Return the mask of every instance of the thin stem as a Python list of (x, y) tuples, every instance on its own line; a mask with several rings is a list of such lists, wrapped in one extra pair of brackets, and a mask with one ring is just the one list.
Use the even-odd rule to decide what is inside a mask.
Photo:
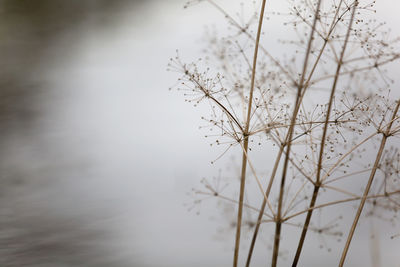
[(362, 211), (369, 193), (376, 171), (378, 168), (379, 164), (387, 139), (390, 135), (391, 128), (393, 123), (395, 119), (400, 106), (400, 100), (398, 100), (395, 108), (393, 113), (391, 121), (387, 127), (386, 132), (382, 133), (383, 135), (380, 146), (372, 169), (370, 175), (368, 182), (362, 197), (355, 217), (347, 238), (346, 243), (341, 256), (339, 267), (343, 267), (347, 254), (352, 239), (357, 225)]
[[(303, 97), (306, 90), (310, 82), (311, 78), (322, 55), (331, 34), (336, 25), (345, 14), (346, 14), (347, 10), (341, 15), (337, 18), (340, 8), (341, 3), (342, 5), (342, 0), (341, 0), (339, 4), (329, 31), (326, 38), (325, 37), (324, 43), (318, 55), (316, 60), (313, 65), (312, 69), (306, 82), (305, 81), (303, 92), (301, 97)], [(249, 267), (257, 236), (259, 231), (260, 223), (260, 218), (262, 215), (266, 205), (266, 201), (264, 200), (261, 207), (258, 220), (255, 228), (251, 243), (247, 260), (246, 267)], [(266, 195), (268, 196), (275, 176), (276, 170), (280, 160), (284, 146), (281, 145), (280, 150), (277, 157), (270, 180), (267, 190)], [(312, 30), (316, 28), (313, 26)], [(304, 78), (305, 73), (303, 73)]]
[[(286, 124), (275, 123), (266, 126), (264, 127), (250, 132), (249, 135), (254, 135), (258, 133), (263, 132), (269, 131), (273, 129), (286, 128), (290, 126), (290, 124)], [(296, 123), (296, 126), (310, 125), (317, 124), (317, 126), (326, 122), (324, 121), (307, 121), (305, 122), (300, 122)], [(356, 120), (339, 120), (335, 119), (337, 120), (331, 120), (327, 122), (331, 124), (343, 123), (356, 122)]]
[(304, 85), (304, 89), (301, 98), (303, 98), (307, 89), (311, 82), (311, 79), (321, 58), (323, 54), (327, 44), (329, 43), (330, 37), (334, 30), (337, 24), (343, 17), (347, 12), (347, 10), (342, 14), (338, 17), (340, 9), (341, 3), (342, 5), (343, 0), (341, 0), (339, 3), (333, 19), (331, 25), (330, 29), (327, 35), (316, 59), (311, 70), (307, 80), (306, 81)]
[[(302, 214), (306, 213), (310, 210), (314, 210), (330, 206), (342, 203), (350, 202), (352, 201), (359, 200), (363, 197), (361, 196), (356, 196), (358, 197), (349, 198), (335, 201), (329, 202), (312, 207), (314, 208), (309, 208), (305, 210), (297, 212), (282, 219), (283, 222), (285, 222)], [(387, 192), (383, 194), (367, 196), (367, 199), (387, 197), (391, 195), (398, 194), (400, 193), (400, 191), (396, 191), (392, 192)]]
[[(194, 78), (194, 75), (192, 75), (188, 74), (190, 78), (199, 88), (205, 95), (207, 97), (210, 99), (220, 107), (223, 112), (227, 115), (227, 117), (231, 119), (239, 129), (243, 132), (243, 128), (236, 118), (232, 115), (226, 107), (210, 94), (198, 80)], [(188, 71), (185, 67), (183, 71), (188, 72)]]
[(357, 196), (357, 194), (355, 194), (341, 188), (336, 187), (327, 185), (325, 184), (321, 184), (321, 187), (325, 189), (329, 189), (334, 191), (339, 192), (346, 195), (351, 196)]
[(359, 1), (355, 0), (350, 20), (345, 39), (336, 71), (335, 77), (333, 83), (326, 113), (324, 127), (320, 147), (320, 149), (317, 170), (316, 181), (314, 184), (314, 188), (313, 193), (309, 207), (311, 208), (308, 212), (306, 217), (300, 238), (299, 242), (293, 262), (291, 267), (296, 267), (298, 263), (301, 254), (305, 239), (311, 219), (313, 211), (312, 209), (315, 205), (319, 190), (321, 186), (321, 174), (323, 157), (326, 139), (327, 131), (329, 124), (329, 120), (335, 93), (341, 67), (345, 52), (348, 42), (354, 18), (356, 9)]
[[(400, 56), (398, 55), (394, 55), (393, 57), (386, 60), (384, 60), (380, 62), (375, 62), (374, 64), (368, 65), (364, 67), (356, 68), (348, 71), (344, 71), (340, 73), (340, 76), (348, 75), (352, 75), (358, 72), (361, 72), (366, 70), (370, 70), (390, 63), (398, 59), (399, 59)], [(324, 81), (333, 77), (333, 75), (328, 75), (321, 77), (312, 81), (312, 85), (313, 83), (314, 85), (319, 82)]]
[[(255, 228), (251, 242), (247, 259), (246, 263), (246, 267), (249, 267), (255, 244), (259, 230), (261, 222), (267, 202), (265, 198), (264, 197), (259, 213), (255, 227)], [(281, 145), (277, 156), (275, 162), (270, 178), (268, 186), (265, 193), (266, 197), (270, 197), (269, 196), (275, 176), (278, 168), (281, 157), (283, 153), (284, 147)]]
[(326, 185), (333, 182), (346, 178), (349, 178), (347, 177), (359, 174), (366, 172), (371, 171), (371, 168), (369, 168), (367, 169), (358, 171), (350, 173), (349, 173), (345, 175), (340, 176), (333, 179), (325, 182), (324, 185)]
[[(214, 195), (216, 194), (212, 195), (213, 196), (215, 196), (224, 200), (237, 204), (238, 202), (235, 200), (220, 194)], [(256, 212), (257, 212), (260, 210), (246, 203), (244, 203), (244, 205), (245, 207), (255, 211)], [(273, 217), (266, 213), (263, 213), (263, 216), (265, 216), (269, 218), (273, 219)]]
[(268, 50), (258, 43), (256, 39), (247, 31), (247, 28), (244, 28), (231, 16), (221, 7), (213, 1), (212, 0), (208, 0), (208, 2), (212, 5), (219, 11), (236, 27), (250, 39), (253, 40), (260, 49), (280, 70), (286, 77), (288, 79), (292, 82), (293, 82), (294, 84), (295, 80), (292, 75), (288, 72), (286, 68), (280, 64), (278, 60), (273, 57), (268, 51)]
[(241, 227), (242, 219), (243, 206), (243, 202), (245, 187), (246, 174), (248, 145), (249, 137), (248, 133), (250, 124), (254, 88), (256, 71), (258, 50), (263, 20), (266, 1), (267, 0), (263, 0), (261, 8), (256, 40), (255, 44), (253, 60), (253, 65), (252, 70), (250, 91), (246, 123), (245, 128), (243, 132), (244, 138), (243, 143), (242, 166), (240, 186), (240, 190), (238, 210), (236, 235), (235, 244), (233, 264), (234, 267), (237, 267), (238, 263), (240, 242)]
[(333, 173), (337, 166), (339, 166), (342, 161), (350, 155), (359, 147), (374, 137), (378, 134), (378, 132), (374, 132), (369, 136), (364, 139), (360, 142), (354, 146), (337, 160), (333, 166), (329, 169), (323, 177), (322, 176), (321, 182), (323, 182)]
[(309, 38), (306, 52), (303, 67), (302, 74), (298, 85), (298, 89), (295, 106), (294, 105), (293, 115), (291, 119), (291, 123), (286, 140), (287, 144), (285, 159), (283, 167), (279, 196), (276, 224), (274, 242), (271, 267), (276, 267), (279, 253), (279, 248), (281, 231), (282, 221), (281, 222), (282, 211), (283, 197), (288, 166), (290, 155), (291, 144), (291, 140), (293, 135), (297, 115), (300, 107), (301, 99), (305, 77), (307, 69), (309, 57), (311, 53), (312, 44), (320, 7), (321, 3), (321, 0), (319, 0), (317, 6), (314, 17), (313, 25), (311, 29), (311, 33)]
[(252, 173), (255, 178), (262, 195), (263, 195), (264, 199), (267, 203), (270, 210), (273, 216), (275, 217), (275, 213), (274, 212), (271, 204), (268, 198), (264, 192), (264, 190), (261, 183), (260, 179), (259, 179), (254, 167), (247, 153), (246, 152), (246, 157), (247, 161)]

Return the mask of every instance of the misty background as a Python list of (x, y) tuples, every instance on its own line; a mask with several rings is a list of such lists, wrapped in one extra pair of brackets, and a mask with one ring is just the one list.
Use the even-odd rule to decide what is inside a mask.
[[(198, 127), (201, 123), (202, 110), (194, 108), (183, 101), (182, 94), (167, 89), (176, 83), (177, 74), (166, 72), (168, 60), (178, 47), (184, 57), (197, 58), (204, 45), (202, 38), (205, 25), (220, 22), (222, 16), (208, 4), (202, 4), (184, 10), (185, 0), (115, 0), (111, 1), (103, 0), (0, 0), (0, 120), (1, 124), (0, 141), (0, 266), (133, 266), (137, 267), (174, 266), (230, 266), (233, 243), (232, 233), (217, 235), (217, 229), (226, 222), (214, 214), (215, 202), (190, 212), (185, 204), (193, 201), (185, 194), (204, 177), (212, 177), (231, 164), (229, 157), (214, 165), (209, 164), (219, 154), (209, 146)], [(400, 21), (396, 13), (400, 4), (392, 0), (378, 2), (378, 17), (387, 21), (395, 33), (400, 33), (396, 27)], [(382, 258), (388, 266), (399, 266), (400, 259), (396, 253), (399, 240), (391, 242), (382, 242)], [(360, 262), (359, 256), (368, 251), (368, 244), (364, 244), (369, 238), (367, 233), (364, 238), (355, 239), (348, 262)], [(319, 266), (323, 256), (305, 257), (310, 266)], [(255, 266), (264, 263), (267, 256), (254, 259)], [(389, 233), (385, 233), (381, 239), (388, 239)], [(371, 258), (365, 257), (365, 264), (369, 264)]]

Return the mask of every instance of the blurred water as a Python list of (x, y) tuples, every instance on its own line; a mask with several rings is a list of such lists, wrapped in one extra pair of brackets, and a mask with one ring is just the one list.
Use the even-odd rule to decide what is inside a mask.
[[(200, 138), (195, 125), (191, 128), (181, 126), (196, 117), (195, 112), (179, 111), (187, 105), (167, 90), (176, 80), (165, 72), (168, 59), (184, 40), (175, 37), (183, 31), (180, 25), (194, 13), (184, 15), (182, 1), (169, 2), (157, 1), (5, 1), (1, 1), (2, 60), (0, 70), (1, 96), (1, 186), (1, 235), (0, 266), (160, 266), (161, 261), (166, 266), (188, 266), (187, 262), (196, 262), (199, 256), (195, 248), (204, 247), (213, 238), (205, 236), (195, 241), (190, 236), (197, 236), (192, 225), (203, 221), (189, 217), (183, 205), (185, 192), (199, 176), (191, 171), (193, 165), (202, 165), (185, 161), (186, 155), (197, 151), (199, 161), (208, 165), (205, 148), (201, 154), (195, 147)], [(193, 233), (187, 234), (178, 241), (173, 239), (184, 231)], [(179, 253), (187, 253), (183, 260), (172, 255)], [(192, 32), (183, 38), (198, 37), (198, 32)]]

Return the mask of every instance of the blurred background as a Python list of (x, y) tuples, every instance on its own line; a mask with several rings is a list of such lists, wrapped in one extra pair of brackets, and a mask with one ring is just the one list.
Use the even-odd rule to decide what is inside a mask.
[[(166, 72), (168, 60), (178, 48), (186, 55), (196, 58), (203, 47), (201, 42), (205, 24), (218, 22), (222, 16), (206, 3), (184, 10), (185, 0), (0, 0), (0, 223), (0, 266), (10, 267), (31, 266), (149, 266), (230, 266), (233, 242), (231, 233), (218, 237), (214, 234), (219, 224), (205, 206), (198, 217), (196, 212), (188, 212), (184, 204), (193, 201), (185, 195), (201, 178), (214, 176), (229, 163), (229, 158), (215, 166), (209, 164), (218, 154), (210, 148), (199, 129), (201, 112), (184, 103), (182, 95), (167, 90), (176, 83), (177, 75)], [(379, 2), (378, 15), (394, 27), (400, 23), (393, 0)], [(393, 253), (397, 248), (386, 247), (385, 262), (397, 267), (400, 258)], [(322, 258), (314, 256), (307, 261), (317, 267)], [(264, 257), (254, 261), (264, 262)]]

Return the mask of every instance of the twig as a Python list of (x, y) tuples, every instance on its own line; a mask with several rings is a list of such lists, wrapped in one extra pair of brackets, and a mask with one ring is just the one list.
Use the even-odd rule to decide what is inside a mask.
[(381, 157), (387, 140), (390, 135), (391, 128), (393, 123), (395, 119), (400, 106), (400, 100), (398, 100), (395, 109), (394, 109), (391, 121), (387, 127), (386, 131), (381, 133), (383, 134), (380, 146), (372, 169), (370, 175), (368, 182), (362, 197), (355, 217), (347, 238), (345, 246), (343, 250), (339, 264), (339, 267), (343, 267), (347, 254), (352, 239), (357, 225), (362, 211), (369, 193), (376, 171), (378, 168)]

